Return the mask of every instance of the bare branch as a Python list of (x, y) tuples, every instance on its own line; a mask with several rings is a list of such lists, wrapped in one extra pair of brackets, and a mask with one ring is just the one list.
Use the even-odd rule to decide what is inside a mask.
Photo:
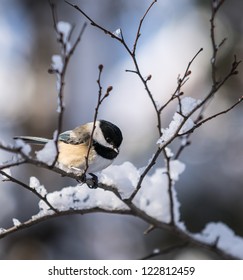
[(157, 1), (158, 0), (154, 0), (147, 9), (143, 16), (142, 17), (139, 23), (139, 25), (137, 31), (136, 36), (133, 47), (132, 53), (135, 57), (136, 52), (136, 48), (137, 48), (138, 41), (141, 35), (141, 31), (142, 25), (148, 13), (152, 7)]
[(16, 166), (23, 164), (27, 162), (25, 159), (21, 159), (17, 160), (13, 160), (8, 162), (6, 162), (0, 165), (0, 170), (4, 170), (4, 169)]
[(190, 134), (196, 129), (207, 122), (221, 115), (225, 114), (229, 112), (233, 109), (243, 101), (243, 97), (240, 98), (240, 99), (231, 106), (228, 108), (204, 119), (199, 122), (196, 123), (193, 127), (193, 128), (183, 133), (179, 133), (178, 136), (182, 136)]
[(21, 230), (31, 227), (44, 221), (54, 218), (63, 216), (81, 214), (81, 215), (91, 213), (106, 213), (113, 214), (128, 215), (132, 213), (129, 209), (125, 210), (106, 210), (102, 208), (98, 207), (92, 207), (94, 208), (86, 209), (71, 209), (64, 211), (60, 211), (48, 214), (46, 214), (43, 216), (35, 217), (30, 219), (25, 222), (24, 222), (17, 226), (13, 226), (13, 227), (7, 229), (3, 229), (0, 233), (0, 239), (1, 239), (18, 231)]
[(183, 78), (178, 77), (177, 82), (177, 86), (173, 94), (172, 94), (170, 99), (163, 105), (158, 109), (158, 113), (161, 114), (164, 109), (175, 99), (179, 97), (179, 96), (183, 94), (181, 91), (182, 86), (185, 84), (188, 79), (189, 75), (191, 75), (191, 73), (190, 68), (192, 64), (197, 57), (203, 50), (203, 48), (200, 48), (199, 50), (189, 62), (186, 68), (182, 77)]
[(218, 82), (217, 79), (216, 75), (217, 69), (216, 65), (217, 61), (218, 51), (220, 46), (222, 46), (226, 38), (224, 38), (220, 44), (220, 45), (217, 45), (215, 37), (215, 18), (218, 11), (221, 6), (224, 2), (224, 0), (211, 0), (211, 9), (212, 11), (210, 21), (211, 28), (210, 29), (211, 37), (211, 41), (212, 45), (213, 53), (211, 61), (211, 73), (213, 85), (216, 86)]
[[(218, 53), (220, 49), (226, 41), (226, 38), (223, 38), (221, 42), (217, 45), (215, 37), (215, 19), (218, 11), (224, 2), (224, 0), (211, 0), (212, 10), (210, 21), (210, 33), (212, 48), (211, 69), (212, 85), (211, 89), (202, 102), (198, 107), (199, 113), (197, 117), (194, 121), (195, 127), (189, 131), (180, 135), (184, 137), (184, 140), (178, 150), (176, 154), (175, 158), (178, 158), (181, 153), (191, 142), (188, 140), (190, 136), (194, 129), (198, 127), (202, 124), (214, 118), (214, 116), (208, 118), (202, 122), (204, 112), (210, 102), (214, 96), (225, 83), (233, 76), (238, 74), (238, 67), (241, 62), (240, 59), (238, 62), (236, 55), (235, 55), (230, 69), (223, 79), (219, 80), (217, 78), (217, 61)], [(231, 110), (231, 106), (230, 108), (216, 114), (215, 117), (225, 113), (229, 112)], [(232, 109), (241, 102), (241, 97), (238, 102), (237, 102), (232, 106)]]
[(105, 98), (107, 98), (112, 90), (113, 89), (110, 85), (107, 89), (105, 94), (103, 96), (103, 89), (101, 83), (101, 75), (104, 67), (101, 63), (98, 68), (99, 70), (98, 78), (97, 83), (99, 88), (98, 93), (97, 105), (96, 106), (93, 121), (93, 125), (90, 138), (87, 154), (85, 158), (86, 158), (86, 166), (84, 170), (84, 178), (89, 166), (89, 161), (88, 163), (90, 151), (93, 144), (93, 140), (94, 132), (96, 127), (96, 123), (98, 116), (99, 109)]
[(152, 158), (149, 162), (148, 164), (141, 175), (140, 174), (139, 180), (137, 184), (136, 188), (132, 194), (129, 198), (128, 201), (132, 201), (141, 188), (142, 184), (143, 181), (146, 176), (151, 169), (156, 163), (157, 158), (158, 158), (162, 151), (162, 150), (159, 146), (157, 150), (155, 153)]
[(50, 0), (48, 1), (51, 9), (52, 16), (53, 22), (53, 26), (54, 30), (58, 33), (57, 26), (58, 19), (57, 18), (57, 12), (56, 5)]
[(95, 26), (96, 27), (112, 38), (117, 40), (118, 41), (123, 44), (127, 51), (131, 54), (131, 52), (128, 46), (125, 42), (121, 29), (121, 38), (117, 36), (114, 35), (114, 33), (103, 27), (99, 24), (96, 22), (83, 11), (80, 7), (65, 0), (66, 3), (74, 8), (81, 13), (84, 17), (90, 21), (91, 25)]

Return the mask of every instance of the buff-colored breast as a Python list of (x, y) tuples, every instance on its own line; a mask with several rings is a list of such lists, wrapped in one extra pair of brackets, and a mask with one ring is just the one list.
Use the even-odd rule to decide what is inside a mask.
[[(70, 168), (73, 167), (79, 168), (81, 169), (85, 168), (86, 164), (86, 160), (85, 158), (87, 154), (88, 150), (88, 148), (87, 144), (76, 144), (78, 145), (68, 144), (63, 142), (59, 142), (59, 151), (58, 162)], [(90, 151), (89, 156), (89, 164), (91, 163), (94, 158), (94, 152)]]

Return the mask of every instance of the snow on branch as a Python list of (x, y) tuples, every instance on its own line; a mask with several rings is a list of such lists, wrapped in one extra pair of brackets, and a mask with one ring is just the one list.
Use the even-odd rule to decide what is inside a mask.
[[(177, 197), (175, 184), (179, 185), (181, 173), (186, 172), (186, 165), (179, 159), (181, 154), (192, 141), (190, 139), (194, 131), (213, 119), (227, 113), (232, 110), (242, 102), (242, 96), (232, 105), (224, 110), (214, 113), (210, 116), (205, 116), (205, 110), (210, 102), (230, 78), (238, 73), (239, 62), (235, 55), (231, 66), (224, 77), (218, 78), (217, 65), (217, 59), (221, 46), (226, 42), (224, 38), (218, 45), (215, 38), (215, 19), (220, 8), (224, 1), (212, 1), (212, 12), (210, 22), (210, 37), (212, 45), (212, 56), (209, 61), (211, 66), (212, 82), (210, 90), (205, 92), (204, 96), (199, 100), (189, 96), (182, 90), (184, 85), (189, 82), (192, 73), (191, 66), (203, 50), (202, 48), (194, 55), (185, 68), (184, 74), (178, 76), (175, 89), (167, 100), (161, 105), (154, 97), (149, 83), (152, 79), (151, 73), (143, 73), (137, 60), (137, 48), (142, 31), (143, 24), (151, 9), (157, 3), (153, 0), (139, 21), (134, 42), (130, 48), (120, 28), (113, 32), (99, 24), (78, 6), (66, 1), (68, 5), (74, 8), (91, 23), (93, 27), (100, 30), (123, 46), (131, 60), (134, 68), (125, 71), (136, 75), (145, 89), (144, 93), (146, 94), (156, 116), (156, 124), (158, 136), (157, 143), (154, 143), (154, 152), (148, 161), (147, 165), (139, 169), (130, 162), (125, 162), (119, 166), (115, 165), (110, 166), (99, 173), (96, 189), (88, 188), (93, 185), (89, 178), (84, 179), (77, 170), (62, 169), (56, 164), (58, 153), (57, 139), (62, 127), (64, 108), (63, 98), (66, 73), (71, 57), (80, 41), (86, 25), (84, 24), (76, 40), (72, 43), (73, 28), (69, 23), (57, 20), (55, 5), (50, 1), (55, 32), (61, 47), (60, 54), (53, 55), (49, 72), (56, 74), (58, 103), (57, 107), (58, 117), (57, 129), (52, 140), (34, 158), (30, 154), (30, 147), (21, 141), (12, 146), (0, 142), (0, 148), (14, 155), (13, 159), (0, 165), (0, 173), (3, 180), (9, 180), (31, 192), (40, 199), (38, 212), (25, 222), (20, 222), (17, 218), (13, 219), (13, 227), (6, 229), (0, 227), (0, 239), (21, 229), (29, 227), (44, 220), (63, 215), (98, 212), (123, 214), (136, 216), (145, 221), (150, 225), (147, 233), (156, 228), (163, 229), (178, 237), (181, 242), (176, 246), (163, 250), (155, 250), (153, 255), (189, 245), (195, 245), (217, 253), (224, 258), (242, 258), (243, 238), (235, 235), (232, 230), (222, 223), (209, 223), (201, 233), (193, 234), (187, 229), (180, 216), (180, 202)], [(34, 165), (74, 179), (79, 183), (74, 186), (67, 186), (58, 191), (49, 193), (36, 177), (31, 177), (28, 184), (20, 181), (11, 175), (11, 169), (26, 163)], [(103, 91), (101, 77), (104, 66), (100, 64), (98, 78), (98, 96), (97, 105), (94, 111), (94, 129), (100, 107), (105, 98), (109, 96), (113, 87), (108, 87), (105, 93)], [(165, 110), (171, 103), (175, 103), (177, 108), (168, 127), (162, 127), (161, 120)], [(182, 140), (177, 151), (171, 151), (171, 144), (178, 139)], [(157, 166), (158, 159), (163, 159), (164, 166)], [(90, 147), (93, 141), (91, 137)], [(51, 159), (46, 155), (52, 155)]]

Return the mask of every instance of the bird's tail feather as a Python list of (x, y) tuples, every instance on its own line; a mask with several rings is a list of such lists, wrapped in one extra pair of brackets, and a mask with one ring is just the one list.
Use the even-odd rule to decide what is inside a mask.
[(40, 137), (26, 136), (17, 136), (13, 138), (16, 139), (20, 139), (26, 142), (27, 143), (38, 145), (45, 145), (49, 140), (45, 138)]

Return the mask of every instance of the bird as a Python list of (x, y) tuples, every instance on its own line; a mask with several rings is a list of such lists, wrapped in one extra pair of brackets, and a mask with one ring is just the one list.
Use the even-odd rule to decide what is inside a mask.
[[(86, 172), (96, 177), (93, 173), (100, 171), (109, 166), (118, 155), (120, 146), (123, 140), (123, 136), (121, 130), (114, 124), (105, 120), (97, 120), (94, 127), (94, 122), (90, 122), (59, 134), (58, 139), (58, 152), (57, 163), (69, 169), (82, 170), (80, 171)], [(39, 145), (45, 145), (50, 139), (40, 137), (26, 136), (17, 136), (13, 139), (21, 139), (27, 143)], [(92, 132), (93, 131), (92, 143), (90, 147), (90, 144)], [(88, 160), (86, 159), (88, 154)]]

